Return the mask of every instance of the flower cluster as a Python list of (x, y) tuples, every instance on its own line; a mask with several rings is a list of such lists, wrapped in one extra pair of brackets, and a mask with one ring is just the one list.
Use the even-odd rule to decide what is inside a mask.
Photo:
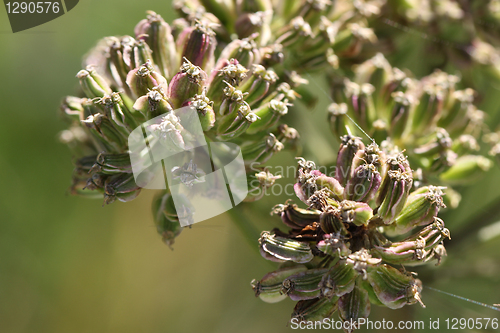
[[(446, 254), (443, 241), (451, 235), (437, 215), (443, 204), (443, 188), (433, 186), (413, 187), (413, 174), (408, 160), (403, 153), (383, 152), (375, 142), (365, 147), (360, 138), (347, 135), (342, 138), (334, 177), (318, 171), (313, 162), (300, 159), (296, 183), (294, 187), (297, 196), (308, 208), (301, 208), (289, 201), (274, 208), (273, 213), (278, 215), (289, 229), (287, 233), (277, 229), (262, 233), (259, 241), (261, 254), (266, 259), (282, 263), (279, 269), (266, 275), (260, 280), (252, 280), (252, 286), (256, 295), (266, 302), (277, 302), (288, 297), (297, 302), (292, 317), (304, 321), (330, 318), (338, 309), (340, 318), (344, 321), (355, 321), (359, 318), (366, 318), (370, 311), (370, 303), (385, 306), (393, 309), (416, 303), (423, 305), (420, 295), (421, 283), (412, 272), (396, 268), (402, 265), (419, 265), (431, 262), (439, 263)], [(392, 242), (387, 238), (406, 234), (419, 227), (417, 232), (401, 240)]]
[(365, 43), (374, 43), (377, 39), (371, 28), (368, 27), (370, 20), (378, 15), (385, 0), (332, 1), (328, 0), (303, 0), (290, 2), (265, 0), (253, 1), (217, 0), (179, 0), (173, 4), (183, 18), (179, 22), (189, 22), (201, 18), (217, 24), (218, 38), (223, 42), (229, 42), (233, 36), (252, 39), (259, 46), (265, 64), (276, 66), (278, 71), (289, 69), (308, 72), (338, 66), (339, 59), (349, 59), (359, 55)]
[[(253, 41), (249, 39), (236, 39), (228, 44), (219, 44), (210, 22), (198, 20), (187, 26), (169, 25), (155, 12), (149, 12), (148, 17), (137, 24), (134, 36), (108, 37), (102, 40), (85, 59), (86, 68), (77, 73), (83, 97), (65, 97), (61, 108), (71, 123), (70, 128), (62, 133), (61, 139), (70, 146), (76, 158), (73, 180), (72, 193), (95, 197), (103, 196), (106, 204), (118, 201), (129, 201), (137, 197), (141, 189), (134, 179), (129, 153), (128, 138), (133, 130), (151, 119), (161, 116), (161, 121), (148, 127), (152, 134), (148, 140), (161, 143), (168, 148), (187, 148), (194, 139), (188, 124), (182, 122), (174, 110), (186, 106), (196, 109), (201, 126), (208, 141), (233, 142), (240, 147), (246, 164), (257, 168), (287, 145), (294, 146), (299, 137), (297, 131), (279, 122), (299, 95), (291, 88), (300, 85), (299, 75), (281, 77), (263, 65), (263, 57)], [(264, 172), (264, 167), (260, 167), (261, 172), (250, 177), (257, 177), (259, 186), (268, 187), (276, 177)], [(162, 209), (167, 219), (174, 215), (172, 211)], [(156, 207), (164, 207), (166, 200), (162, 200)], [(162, 222), (157, 219), (162, 234)], [(249, 200), (258, 199), (250, 195)]]
[[(335, 103), (330, 105), (328, 115), (332, 130), (337, 137), (348, 134), (364, 135), (351, 119), (361, 126), (361, 128), (387, 151), (404, 150), (414, 168), (418, 170), (418, 174), (414, 175), (415, 180), (425, 184), (433, 182), (449, 186), (470, 183), (490, 168), (493, 163), (480, 152), (481, 136), (489, 130), (484, 122), (485, 114), (473, 104), (475, 92), (469, 88), (462, 90), (455, 88), (460, 78), (438, 70), (420, 80), (412, 78), (402, 70), (392, 67), (381, 53), (357, 66), (354, 71), (354, 79), (331, 80), (332, 93)], [(453, 192), (456, 199), (448, 203), (455, 208), (459, 200), (458, 193)]]

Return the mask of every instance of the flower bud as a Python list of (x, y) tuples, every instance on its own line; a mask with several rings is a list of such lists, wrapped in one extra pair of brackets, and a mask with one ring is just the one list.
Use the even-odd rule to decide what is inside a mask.
[(239, 38), (246, 38), (257, 32), (259, 32), (264, 24), (265, 20), (265, 13), (258, 11), (256, 12), (246, 12), (239, 16), (235, 23), (235, 29), (237, 34)]
[(255, 292), (255, 296), (267, 303), (276, 303), (285, 299), (288, 296), (282, 292), (283, 281), (284, 281), (289, 277), (298, 273), (302, 272), (307, 271), (307, 267), (303, 265), (294, 265), (281, 268), (273, 272), (267, 274), (259, 281), (254, 279), (251, 283), (252, 288)]
[(259, 240), (260, 250), (261, 255), (266, 259), (277, 262), (292, 261), (298, 263), (306, 263), (313, 259), (313, 256), (309, 244), (305, 242), (301, 242), (282, 237), (269, 232), (263, 232)]
[(372, 198), (373, 199), (381, 184), (382, 179), (380, 174), (376, 167), (372, 164), (363, 164), (355, 169), (345, 188), (344, 193), (344, 197), (349, 200), (369, 202)]

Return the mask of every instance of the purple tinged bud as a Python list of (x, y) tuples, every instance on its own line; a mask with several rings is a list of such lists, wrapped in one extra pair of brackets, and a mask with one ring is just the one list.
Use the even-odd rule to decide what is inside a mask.
[(179, 108), (191, 98), (202, 93), (208, 75), (198, 66), (193, 65), (192, 63), (185, 59), (185, 61), (181, 67), (179, 72), (173, 77), (168, 88), (168, 95), (171, 103), (174, 109)]
[(371, 270), (368, 274), (368, 279), (375, 293), (381, 302), (386, 306), (392, 309), (400, 308), (408, 304), (412, 304), (419, 302), (424, 307), (420, 297), (421, 288), (421, 284), (420, 280), (414, 278), (409, 274), (402, 273), (394, 267), (384, 264), (375, 269)]
[(322, 278), (329, 269), (323, 268), (313, 268), (306, 271), (300, 272), (289, 277), (283, 281), (282, 288), (282, 292), (286, 294), (289, 298), (295, 301), (306, 300), (316, 298), (320, 296), (321, 292), (319, 285)]
[(152, 51), (152, 57), (154, 62), (158, 67), (161, 74), (165, 77), (170, 77), (179, 65), (178, 62), (175, 43), (170, 26), (165, 22), (161, 16), (152, 11), (148, 11), (146, 20), (145, 18), (137, 24), (134, 31), (137, 39), (144, 40), (149, 46)]
[(151, 90), (156, 87), (161, 87), (166, 90), (167, 86), (167, 80), (162, 76), (158, 73), (153, 70), (153, 65), (149, 59), (145, 64), (139, 67), (132, 70), (128, 73), (126, 81), (131, 90), (137, 97), (145, 95)]
[(307, 267), (303, 265), (293, 265), (295, 266), (284, 267), (277, 270), (273, 272), (267, 274), (259, 281), (254, 279), (251, 283), (252, 288), (255, 292), (255, 296), (267, 303), (275, 303), (283, 300), (288, 296), (282, 292), (282, 285), (284, 280), (291, 276), (301, 272), (307, 271)]
[(343, 261), (337, 262), (337, 264), (330, 268), (328, 272), (324, 275), (319, 285), (321, 291), (321, 295), (330, 299), (334, 298), (336, 296), (342, 296), (352, 291), (355, 285), (355, 281), (359, 274), (351, 265), (347, 264)]
[(263, 232), (259, 240), (260, 247), (260, 251), (264, 258), (270, 260), (279, 262), (290, 261), (298, 263), (306, 263), (313, 259), (313, 256), (309, 244), (305, 242), (301, 242), (278, 236), (269, 232)]
[(363, 143), (360, 138), (349, 135), (344, 135), (346, 136), (341, 137), (341, 143), (337, 157), (337, 162), (335, 178), (339, 181), (340, 185), (345, 186), (350, 178), (352, 172), (351, 168), (353, 160), (357, 152), (365, 149), (365, 145)]
[(200, 21), (197, 21), (191, 30), (184, 45), (182, 57), (190, 61), (193, 65), (202, 67), (208, 74), (214, 66), (215, 56), (214, 57), (215, 48), (217, 43), (214, 31), (207, 25)]
[(349, 200), (357, 201), (361, 201), (368, 202), (373, 199), (381, 184), (382, 178), (379, 172), (376, 167), (372, 164), (365, 164), (360, 166), (355, 169), (352, 176), (347, 183), (344, 192), (344, 197)]
[(398, 165), (398, 170), (389, 170), (384, 178), (379, 195), (376, 202), (380, 205), (377, 210), (377, 214), (385, 224), (391, 224), (404, 207), (410, 191), (412, 187), (412, 182), (413, 182), (411, 170), (402, 172)]

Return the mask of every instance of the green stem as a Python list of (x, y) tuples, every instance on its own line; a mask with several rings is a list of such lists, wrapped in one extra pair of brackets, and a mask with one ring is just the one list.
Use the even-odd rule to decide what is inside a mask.
[(237, 207), (229, 210), (228, 213), (233, 221), (237, 227), (241, 232), (243, 236), (252, 249), (257, 253), (259, 253), (258, 242), (259, 237), (260, 239), (260, 232), (256, 229), (254, 225), (247, 217), (243, 208), (247, 205), (244, 203), (242, 203)]

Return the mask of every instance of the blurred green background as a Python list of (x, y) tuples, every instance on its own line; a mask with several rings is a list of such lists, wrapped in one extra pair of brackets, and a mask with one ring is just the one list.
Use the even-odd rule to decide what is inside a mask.
[[(172, 251), (162, 243), (156, 232), (150, 210), (153, 191), (144, 191), (135, 201), (102, 207), (102, 201), (93, 201), (67, 195), (72, 169), (71, 155), (65, 146), (58, 142), (57, 135), (66, 126), (57, 112), (62, 96), (76, 94), (78, 85), (75, 75), (81, 68), (81, 57), (103, 36), (133, 34), (134, 25), (145, 16), (145, 10), (155, 10), (168, 22), (175, 17), (169, 1), (109, 1), (86, 0), (79, 3), (72, 11), (49, 23), (20, 33), (12, 34), (4, 9), (0, 14), (0, 185), (0, 333), (35, 332), (68, 333), (79, 332), (288, 332), (293, 330), (286, 325), (295, 302), (286, 300), (278, 304), (267, 304), (254, 297), (249, 282), (272, 270), (276, 265), (262, 259), (248, 243), (228, 216), (221, 216), (194, 226), (181, 234)], [(500, 241), (497, 237), (484, 242), (461, 242), (450, 248), (446, 262), (440, 268), (424, 270), (422, 279), (433, 287), (488, 303), (500, 303)], [(500, 313), (424, 289), (423, 299), (428, 308), (409, 307), (396, 311), (373, 307), (370, 320), (435, 319), (451, 317), (500, 317)], [(316, 159), (319, 164), (331, 161), (336, 154), (337, 143), (327, 128), (324, 110), (328, 100), (324, 95), (313, 111), (295, 110), (299, 115), (290, 121), (301, 131), (307, 157)], [(482, 213), (487, 205), (499, 196), (500, 176), (497, 167), (481, 181), (463, 190), (464, 200), (459, 210), (443, 214), (452, 235)], [(279, 219), (268, 214), (272, 206), (286, 199), (282, 197), (267, 197), (255, 205), (242, 207), (242, 214), (256, 223), (260, 231), (279, 226)], [(295, 164), (292, 154), (285, 153), (272, 160), (276, 165)], [(482, 108), (492, 114), (498, 109), (497, 99)]]

